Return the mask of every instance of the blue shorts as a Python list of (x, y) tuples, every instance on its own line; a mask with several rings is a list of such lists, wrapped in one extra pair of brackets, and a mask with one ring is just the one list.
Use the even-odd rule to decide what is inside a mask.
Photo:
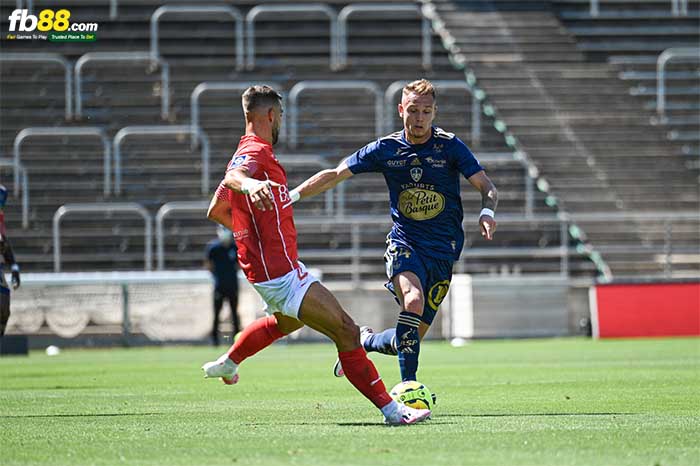
[(418, 277), (422, 286), (425, 302), (421, 321), (429, 325), (433, 322), (439, 307), (448, 292), (451, 281), (453, 260), (431, 258), (417, 253), (413, 248), (402, 242), (392, 239), (387, 239), (388, 246), (384, 256), (387, 276), (390, 280), (384, 285), (396, 298), (396, 293), (392, 281), (393, 277), (402, 272), (412, 272)]

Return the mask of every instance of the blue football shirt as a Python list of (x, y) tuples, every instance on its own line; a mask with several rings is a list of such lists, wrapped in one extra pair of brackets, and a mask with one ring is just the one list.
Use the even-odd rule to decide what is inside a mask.
[(345, 160), (353, 174), (372, 172), (382, 173), (389, 189), (391, 216), (394, 224), (388, 238), (404, 242), (422, 254), (441, 259), (458, 260), (463, 247), (464, 237), (462, 226), (463, 212), (460, 194), (460, 174), (467, 178), (484, 169), (464, 142), (454, 135), (434, 126), (431, 137), (425, 144), (413, 145), (408, 142), (403, 131), (394, 133), (367, 144)]

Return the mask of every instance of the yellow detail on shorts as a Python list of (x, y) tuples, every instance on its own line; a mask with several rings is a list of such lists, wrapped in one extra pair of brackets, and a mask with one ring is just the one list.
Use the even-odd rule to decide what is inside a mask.
[(413, 220), (421, 221), (432, 219), (441, 213), (445, 207), (445, 197), (440, 193), (430, 190), (415, 188), (410, 188), (401, 192), (399, 196), (399, 210), (404, 216)]
[(431, 308), (436, 311), (446, 296), (448, 292), (450, 284), (450, 280), (444, 280), (434, 284), (431, 288), (428, 293), (428, 302)]

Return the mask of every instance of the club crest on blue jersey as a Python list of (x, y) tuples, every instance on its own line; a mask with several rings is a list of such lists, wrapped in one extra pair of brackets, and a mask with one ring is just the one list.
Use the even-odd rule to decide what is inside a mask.
[(241, 154), (233, 157), (231, 161), (229, 163), (227, 170), (232, 170), (230, 169), (236, 168), (243, 164), (247, 159), (248, 158), (247, 154)]
[(419, 182), (422, 177), (423, 173), (423, 169), (419, 167), (415, 167), (410, 170), (410, 172), (411, 176), (414, 181), (415, 182)]

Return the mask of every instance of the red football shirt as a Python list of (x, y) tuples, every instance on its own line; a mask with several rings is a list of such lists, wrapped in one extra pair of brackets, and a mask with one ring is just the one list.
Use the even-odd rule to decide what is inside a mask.
[(270, 143), (254, 135), (247, 135), (242, 137), (236, 151), (228, 165), (227, 171), (241, 167), (246, 168), (251, 177), (260, 180), (269, 180), (278, 183), (281, 187), (273, 187), (274, 209), (264, 211), (257, 209), (248, 196), (228, 189), (220, 185), (216, 192), (217, 198), (230, 202), (232, 217), (232, 230), (237, 244), (239, 263), (250, 283), (264, 282), (283, 276), (297, 267), (298, 254), (297, 249), (296, 230), (293, 219), (293, 210), (290, 202), (286, 173), (274, 155)]

